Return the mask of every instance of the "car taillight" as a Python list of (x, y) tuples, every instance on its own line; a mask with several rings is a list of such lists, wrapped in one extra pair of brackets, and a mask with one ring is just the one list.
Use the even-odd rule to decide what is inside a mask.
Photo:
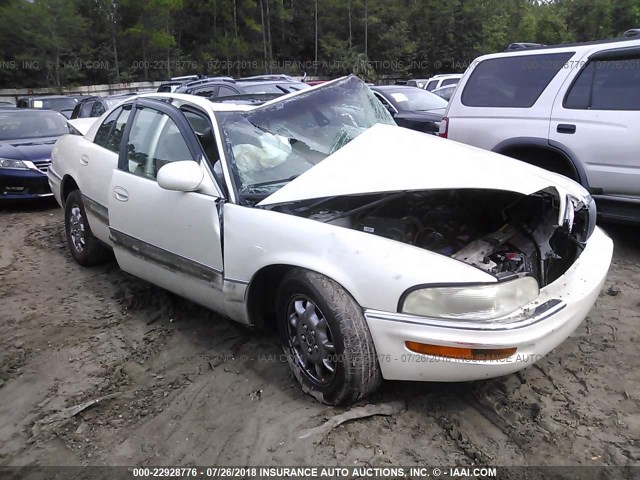
[(449, 120), (447, 117), (444, 117), (440, 123), (438, 135), (442, 138), (448, 138), (448, 134)]

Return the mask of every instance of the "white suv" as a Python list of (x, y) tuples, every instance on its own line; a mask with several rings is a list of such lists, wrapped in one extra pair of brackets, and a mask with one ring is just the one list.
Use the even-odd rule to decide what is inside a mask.
[(434, 76), (430, 78), (422, 88), (431, 91), (435, 90), (435, 89), (450, 85), (455, 85), (459, 82), (463, 75), (461, 74), (440, 74)]
[(567, 176), (585, 186), (596, 199), (599, 211), (607, 218), (623, 220), (640, 220), (640, 30), (630, 30), (624, 37), (606, 41), (530, 49), (486, 55), (475, 60), (465, 73), (450, 101), (445, 118), (441, 124), (440, 136), (504, 154)]

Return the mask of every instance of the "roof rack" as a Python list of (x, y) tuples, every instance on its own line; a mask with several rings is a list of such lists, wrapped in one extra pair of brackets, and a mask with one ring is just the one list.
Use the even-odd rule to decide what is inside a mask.
[(523, 49), (536, 48), (544, 47), (547, 45), (537, 43), (521, 42), (515, 42), (517, 43), (512, 43), (507, 46), (506, 51), (523, 50)]
[(273, 80), (292, 81), (290, 82), (296, 81), (291, 76), (283, 74), (270, 74), (268, 75), (260, 75), (256, 76), (244, 77), (236, 79), (238, 81), (266, 81)]
[(190, 87), (216, 81), (222, 81), (226, 82), (235, 83), (235, 80), (231, 77), (222, 76), (220, 77), (206, 77), (196, 80), (190, 81), (184, 84), (183, 87)]
[(441, 74), (433, 75), (433, 76), (429, 78), (429, 80), (434, 79), (442, 78), (443, 77), (458, 76), (462, 76), (462, 74), (454, 73), (449, 73), (447, 74)]
[(204, 75), (196, 74), (191, 74), (193, 75), (178, 76), (170, 78), (169, 82), (170, 81), (185, 81), (196, 80), (205, 77)]
[(603, 39), (583, 42), (576, 42), (561, 44), (550, 45), (534, 44), (529, 44), (522, 42), (512, 43), (507, 47), (506, 51), (515, 51), (523, 49), (523, 47), (510, 48), (514, 45), (533, 45), (531, 46), (527, 46), (526, 49), (547, 49), (566, 48), (586, 46), (608, 44), (629, 41), (636, 41), (640, 39), (640, 28), (627, 30), (622, 36), (607, 39)]

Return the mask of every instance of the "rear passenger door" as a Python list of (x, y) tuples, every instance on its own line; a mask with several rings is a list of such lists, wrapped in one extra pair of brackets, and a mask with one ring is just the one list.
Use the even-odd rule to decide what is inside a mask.
[(590, 186), (600, 194), (640, 196), (640, 47), (604, 51), (592, 55), (586, 64), (565, 89), (566, 94), (558, 95), (555, 101), (551, 119), (549, 135), (550, 140), (566, 147), (583, 166)]
[(82, 142), (82, 151), (78, 152), (75, 161), (79, 162), (78, 175), (78, 181), (89, 223), (93, 233), (96, 237), (105, 242), (109, 242), (108, 217), (108, 202), (109, 194), (105, 186), (109, 184), (113, 173), (117, 167), (121, 141), (131, 110), (131, 103), (113, 110), (103, 121), (96, 133), (93, 142), (85, 139)]

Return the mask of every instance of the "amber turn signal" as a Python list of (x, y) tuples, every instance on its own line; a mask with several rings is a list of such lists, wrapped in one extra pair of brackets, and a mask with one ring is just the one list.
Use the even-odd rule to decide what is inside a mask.
[(491, 349), (477, 348), (463, 348), (435, 345), (419, 343), (417, 342), (408, 341), (404, 343), (408, 349), (414, 352), (427, 355), (464, 360), (473, 360), (486, 361), (506, 359), (516, 353), (517, 349), (515, 347)]

